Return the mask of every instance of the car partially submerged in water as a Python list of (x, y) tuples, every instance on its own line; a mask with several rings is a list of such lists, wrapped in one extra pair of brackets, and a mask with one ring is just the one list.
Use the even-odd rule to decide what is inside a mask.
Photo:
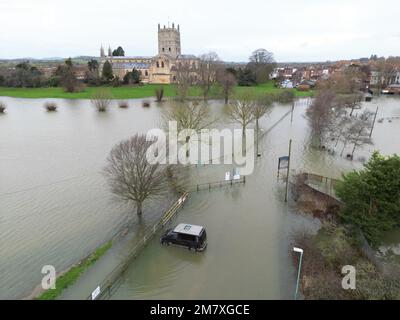
[(160, 243), (166, 245), (173, 245), (185, 247), (189, 249), (189, 250), (193, 249), (196, 251), (202, 251), (206, 248), (207, 244), (207, 236), (206, 231), (204, 227), (190, 224), (180, 223), (174, 229), (169, 229), (161, 236)]

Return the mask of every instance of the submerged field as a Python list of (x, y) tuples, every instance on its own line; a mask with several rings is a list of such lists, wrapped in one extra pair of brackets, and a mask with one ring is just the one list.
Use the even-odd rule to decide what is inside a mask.
[[(99, 87), (86, 87), (83, 91), (71, 93), (64, 92), (63, 88), (57, 87), (35, 88), (18, 88), (0, 87), (0, 96), (16, 97), (21, 98), (54, 98), (77, 99), (90, 99), (95, 91), (99, 89)], [(128, 99), (154, 97), (155, 95), (155, 89), (162, 87), (164, 88), (164, 97), (172, 97), (176, 96), (175, 85), (163, 85), (149, 84), (135, 87), (130, 86), (112, 87), (100, 87), (109, 89), (114, 99)], [(303, 92), (292, 89), (282, 89), (274, 87), (273, 82), (268, 82), (268, 83), (256, 86), (248, 87), (242, 87), (236, 86), (234, 90), (235, 94), (251, 93), (255, 94), (270, 93), (280, 93), (284, 91), (293, 91), (297, 97), (312, 96), (312, 91), (307, 92)], [(201, 90), (197, 87), (191, 87), (189, 94), (191, 97), (201, 96)], [(218, 96), (218, 88), (215, 88), (211, 94), (212, 98)]]

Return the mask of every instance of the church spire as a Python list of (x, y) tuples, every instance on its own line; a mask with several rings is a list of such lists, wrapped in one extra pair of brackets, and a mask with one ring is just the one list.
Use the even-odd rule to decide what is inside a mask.
[(101, 58), (105, 57), (105, 53), (104, 50), (103, 45), (101, 45), (100, 52), (100, 56)]
[(112, 51), (110, 46), (109, 45), (108, 52), (108, 56), (111, 57), (112, 55)]

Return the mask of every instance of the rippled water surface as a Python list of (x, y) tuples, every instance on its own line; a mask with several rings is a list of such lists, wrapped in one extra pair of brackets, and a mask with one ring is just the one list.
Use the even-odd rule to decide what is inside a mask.
[[(75, 263), (100, 244), (109, 239), (132, 216), (130, 208), (121, 205), (112, 198), (101, 172), (110, 149), (115, 143), (137, 132), (144, 132), (160, 124), (160, 109), (169, 107), (167, 101), (162, 107), (154, 104), (149, 108), (141, 108), (141, 100), (130, 100), (130, 109), (120, 109), (114, 104), (107, 113), (97, 113), (87, 100), (56, 100), (59, 106), (57, 112), (49, 113), (43, 109), (44, 100), (1, 98), (7, 105), (7, 113), (0, 117), (0, 298), (20, 298), (29, 294), (42, 280), (41, 267), (46, 264), (54, 265), (60, 271)], [(303, 115), (306, 104), (305, 100), (296, 104), (293, 124), (288, 116), (272, 129), (260, 142), (262, 156), (256, 160), (254, 173), (247, 178), (246, 184), (193, 193), (175, 222), (185, 222), (203, 225), (207, 228), (209, 245), (205, 253), (197, 254), (178, 248), (160, 246), (156, 237), (130, 268), (113, 298), (290, 298), (294, 282), (288, 238), (294, 229), (313, 226), (311, 219), (292, 214), (283, 201), (284, 184), (276, 182), (277, 157), (287, 154), (289, 137), (293, 138), (292, 167), (296, 172), (301, 169), (334, 177), (340, 177), (341, 172), (360, 167), (362, 163), (324, 154), (308, 147), (308, 127)], [(391, 121), (386, 120), (377, 124), (373, 134), (374, 144), (356, 152), (356, 157), (368, 157), (375, 148), (386, 154), (400, 152), (399, 142), (393, 138), (400, 135), (400, 104), (400, 99), (384, 97), (366, 105), (373, 111), (378, 103), (380, 110), (378, 117), (394, 117)], [(193, 175), (193, 183), (221, 180), (232, 166), (214, 165), (196, 168)], [(261, 127), (266, 131), (290, 109), (289, 105), (276, 105), (269, 116), (261, 121)], [(161, 209), (148, 205), (144, 215), (151, 216)], [(212, 102), (214, 114), (221, 114), (222, 106), (219, 102)]]

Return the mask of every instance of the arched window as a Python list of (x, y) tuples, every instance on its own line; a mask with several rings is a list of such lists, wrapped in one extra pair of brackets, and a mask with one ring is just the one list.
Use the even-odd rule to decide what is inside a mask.
[(156, 64), (157, 68), (161, 67), (160, 66), (158, 60)]
[(145, 76), (148, 76), (148, 70), (145, 70)]
[(165, 52), (165, 48), (162, 48), (162, 51)]
[(164, 62), (162, 61), (161, 63), (161, 67), (164, 68)]
[(171, 52), (171, 48), (169, 46), (169, 52)]

